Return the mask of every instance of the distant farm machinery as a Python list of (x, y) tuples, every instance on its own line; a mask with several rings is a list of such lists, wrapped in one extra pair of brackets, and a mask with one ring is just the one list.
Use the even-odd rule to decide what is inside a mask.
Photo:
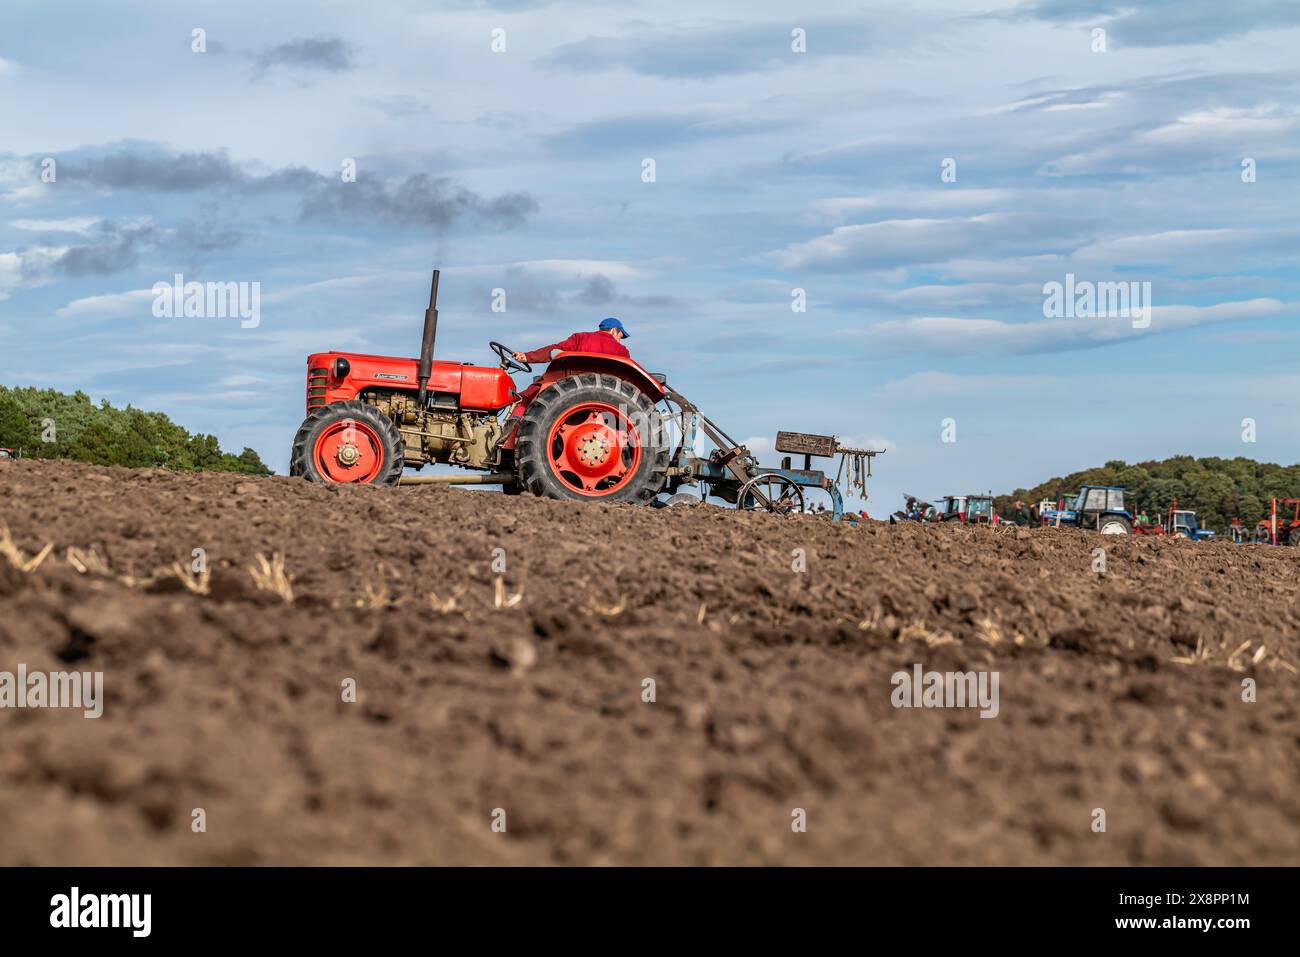
[(1300, 546), (1300, 499), (1283, 499), (1273, 498), (1271, 502), (1270, 516), (1259, 521), (1256, 526), (1256, 540), (1262, 543), (1296, 546)]
[(1125, 488), (1087, 485), (1082, 487), (1068, 507), (1063, 501), (1050, 511), (1041, 513), (1042, 524), (1057, 527), (1073, 527), (1093, 529), (1102, 534), (1132, 534), (1134, 529), (1134, 518), (1125, 505)]
[(1196, 511), (1179, 508), (1176, 496), (1171, 506), (1154, 522), (1143, 511), (1135, 517), (1133, 529), (1135, 535), (1148, 536), (1163, 536), (1192, 541), (1208, 541), (1214, 538), (1215, 531), (1200, 525)]
[(938, 511), (937, 520), (945, 522), (958, 522), (964, 524), (990, 524), (995, 522), (996, 515), (992, 495), (950, 495), (944, 497), (943, 506)]
[[(1236, 544), (1272, 544), (1300, 547), (1300, 499), (1288, 498), (1272, 498), (1270, 514), (1253, 525), (1247, 525), (1239, 518), (1234, 518), (1226, 528), (1223, 540)], [(1153, 521), (1142, 512), (1131, 518), (1131, 527), (1133, 535), (1167, 537), (1195, 542), (1205, 542), (1217, 539), (1215, 531), (1202, 525), (1196, 511), (1180, 507), (1176, 496), (1171, 505)], [(1057, 514), (1064, 516), (1063, 524), (1078, 524), (1074, 509), (1060, 508), (1042, 512), (1044, 524), (1053, 524)], [(1075, 504), (1075, 509), (1084, 496), (1080, 492), (1080, 499)]]
[(906, 520), (929, 523), (996, 524), (997, 516), (994, 510), (992, 495), (944, 495), (939, 506), (921, 500), (909, 494), (905, 494), (905, 508), (892, 514), (895, 520)]

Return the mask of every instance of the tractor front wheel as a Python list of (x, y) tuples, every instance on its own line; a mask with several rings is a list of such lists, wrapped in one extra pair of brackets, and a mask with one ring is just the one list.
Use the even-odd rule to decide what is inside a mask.
[(653, 401), (632, 383), (610, 375), (583, 373), (559, 379), (531, 400), (520, 421), (516, 449), (516, 461), (521, 486), (536, 495), (557, 499), (647, 503), (664, 487), (669, 457), (668, 437)]
[(310, 414), (299, 429), (292, 450), (290, 472), (315, 482), (395, 486), (404, 466), (404, 443), (393, 421), (374, 407), (360, 401), (343, 401), (327, 405)]

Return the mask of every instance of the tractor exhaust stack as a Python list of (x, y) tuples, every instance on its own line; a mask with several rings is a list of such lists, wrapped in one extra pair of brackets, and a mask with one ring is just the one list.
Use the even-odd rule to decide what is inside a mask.
[(420, 355), (418, 367), (418, 393), (417, 400), (419, 408), (423, 409), (426, 401), (427, 384), (430, 377), (436, 336), (438, 315), (437, 299), (440, 271), (436, 269), (433, 272), (429, 304), (425, 314)]

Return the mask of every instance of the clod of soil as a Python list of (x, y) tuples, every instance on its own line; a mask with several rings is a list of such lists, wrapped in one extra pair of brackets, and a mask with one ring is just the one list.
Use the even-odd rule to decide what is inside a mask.
[[(0, 555), (0, 670), (103, 671), (104, 715), (96, 721), (75, 710), (0, 709), (0, 864), (1300, 864), (1300, 549), (1104, 537), (1072, 530), (831, 524), (822, 518), (576, 504), (449, 489), (318, 487), (296, 479), (123, 470), (29, 460), (0, 463), (0, 519), (12, 533), (12, 554)], [(998, 716), (982, 719), (976, 709), (894, 708), (892, 675), (924, 671), (999, 673)], [(1094, 549), (1105, 548), (1105, 574), (1094, 573)]]

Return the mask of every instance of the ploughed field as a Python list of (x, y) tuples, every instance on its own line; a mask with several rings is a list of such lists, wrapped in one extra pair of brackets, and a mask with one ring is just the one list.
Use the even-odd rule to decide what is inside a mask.
[[(295, 479), (122, 470), (33, 460), (0, 463), (0, 672), (102, 672), (102, 718), (71, 709), (0, 707), (0, 864), (1300, 864), (1300, 549), (1106, 537), (1075, 530), (829, 524), (824, 518), (743, 514), (710, 506), (664, 509), (575, 504), (452, 489), (320, 487)], [(913, 676), (965, 672), (998, 687), (995, 707), (898, 707), (897, 672)]]

